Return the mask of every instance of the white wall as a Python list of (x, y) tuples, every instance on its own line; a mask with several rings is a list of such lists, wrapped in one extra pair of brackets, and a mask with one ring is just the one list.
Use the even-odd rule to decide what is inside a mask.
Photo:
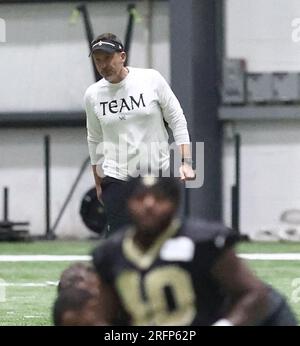
[[(61, 111), (77, 111), (83, 110), (82, 98), (85, 90), (93, 81), (92, 69), (88, 57), (88, 49), (84, 34), (81, 17), (75, 24), (70, 24), (69, 19), (75, 4), (55, 3), (51, 4), (0, 5), (0, 14), (7, 22), (7, 43), (0, 43), (0, 112)], [(3, 205), (1, 189), (7, 185), (10, 190), (10, 218), (14, 221), (30, 221), (31, 234), (38, 235), (45, 234), (45, 216), (43, 138), (45, 134), (50, 134), (52, 139), (51, 196), (51, 220), (53, 224), (84, 159), (88, 157), (85, 128), (19, 129), (0, 129), (0, 220), (2, 216)], [(169, 18), (167, 2), (153, 2), (152, 43), (148, 48), (148, 8), (146, 2), (137, 3), (138, 12), (143, 21), (135, 24), (130, 57), (130, 65), (141, 67), (156, 67), (169, 81)], [(108, 2), (90, 3), (88, 6), (94, 28), (95, 34), (110, 31), (124, 39), (128, 16), (126, 10), (128, 2)], [(93, 186), (92, 173), (87, 169), (57, 229), (57, 236), (62, 237), (84, 237), (94, 234), (87, 230), (81, 221), (79, 211), (81, 200), (85, 192)], [(148, 52), (153, 58), (149, 59)]]
[(223, 194), (224, 216), (225, 222), (230, 225), (231, 210), (230, 201), (230, 188), (234, 181), (234, 150), (229, 134), (233, 131), (241, 134), (242, 141), (241, 152), (241, 231), (250, 235), (261, 229), (277, 229), (281, 226), (280, 217), (283, 212), (288, 209), (300, 209), (300, 182), (299, 177), (300, 163), (300, 121), (277, 121), (273, 122), (261, 121), (257, 123), (249, 121), (250, 122), (236, 122), (233, 130), (231, 125), (226, 126), (224, 134), (223, 160), (224, 184)]
[[(79, 111), (83, 108), (82, 103), (82, 96), (87, 87), (94, 82), (93, 72), (90, 61), (88, 45), (86, 41), (83, 21), (80, 15), (75, 21), (71, 22), (71, 14), (77, 4), (67, 3), (54, 3), (42, 4), (31, 4), (0, 5), (0, 15), (6, 21), (7, 37), (7, 43), (0, 43), (0, 74), (1, 78), (0, 89), (0, 112), (61, 111)], [(152, 44), (149, 49), (147, 39), (149, 30), (148, 9), (145, 2), (140, 2), (136, 7), (141, 20), (135, 23), (130, 54), (130, 64), (138, 67), (150, 67), (157, 68), (169, 81), (169, 35), (168, 4), (164, 2), (153, 2)], [(127, 8), (128, 2), (92, 2), (87, 5), (95, 35), (108, 31), (117, 34), (123, 41), (125, 34), (128, 19)], [(153, 63), (149, 66), (148, 51), (153, 57)]]
[[(265, 228), (270, 229), (278, 229), (283, 226), (279, 221), (281, 213), (288, 209), (300, 209), (300, 182), (299, 178), (300, 164), (300, 121), (238, 121), (233, 124), (227, 124), (224, 128), (223, 167), (223, 210), (225, 223), (230, 224), (231, 207), (230, 202), (230, 188), (234, 180), (234, 150), (232, 141), (227, 138), (233, 130), (241, 135), (242, 140), (241, 155), (241, 232), (253, 234), (257, 231)], [(300, 71), (300, 43), (292, 42), (292, 22), (294, 18), (300, 17), (300, 0), (226, 0), (226, 56), (232, 58), (245, 58), (248, 70), (253, 72), (266, 71)]]
[(226, 56), (233, 58), (245, 58), (247, 62), (247, 66), (249, 71), (257, 72), (262, 71), (300, 71), (300, 42), (296, 43), (292, 41), (292, 33), (293, 29), (292, 24), (293, 19), (300, 17), (300, 0), (226, 0)]

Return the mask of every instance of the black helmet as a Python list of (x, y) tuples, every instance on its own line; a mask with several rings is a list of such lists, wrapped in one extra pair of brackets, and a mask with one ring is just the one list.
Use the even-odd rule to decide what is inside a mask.
[(131, 178), (128, 182), (128, 198), (139, 195), (149, 192), (153, 193), (156, 197), (166, 198), (172, 200), (178, 207), (180, 200), (180, 183), (178, 178), (172, 177), (166, 177), (158, 176), (158, 177), (150, 175), (145, 175), (143, 176), (139, 176), (135, 178)]

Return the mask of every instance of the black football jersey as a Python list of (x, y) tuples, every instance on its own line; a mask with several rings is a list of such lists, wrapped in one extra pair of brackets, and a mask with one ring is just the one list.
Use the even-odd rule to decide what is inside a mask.
[(124, 232), (120, 232), (104, 242), (94, 251), (93, 256), (94, 265), (103, 280), (114, 287), (119, 296), (124, 310), (129, 317), (128, 323), (132, 325), (209, 325), (224, 315), (229, 303), (226, 299), (225, 293), (221, 291), (211, 274), (211, 268), (224, 250), (232, 246), (237, 240), (237, 234), (223, 225), (194, 220), (188, 220), (181, 224), (175, 219), (169, 227), (146, 252), (142, 252), (133, 241), (134, 228)]

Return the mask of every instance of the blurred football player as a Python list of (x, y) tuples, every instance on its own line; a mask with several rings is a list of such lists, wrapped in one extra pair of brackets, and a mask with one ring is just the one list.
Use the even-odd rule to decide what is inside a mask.
[(62, 272), (58, 286), (58, 294), (65, 290), (71, 288), (75, 288), (89, 290), (92, 294), (97, 295), (99, 294), (99, 289), (100, 285), (99, 278), (96, 274), (94, 268), (90, 264), (80, 263), (74, 263)]
[[(102, 309), (100, 297), (101, 289), (101, 283), (99, 277), (92, 266), (90, 264), (76, 263), (71, 265), (62, 272), (58, 286), (58, 295), (53, 306), (53, 321), (55, 326), (97, 326), (102, 325), (106, 322), (102, 318)], [(119, 313), (113, 323), (117, 325), (124, 319), (120, 313)]]
[(123, 232), (119, 232), (103, 243), (93, 252), (93, 261), (101, 283), (101, 324), (113, 324), (118, 313), (122, 311), (127, 318), (126, 322), (130, 325), (214, 325), (219, 326), (264, 325), (296, 325), (296, 319), (282, 296), (257, 278), (237, 256), (233, 247), (238, 239), (236, 232), (219, 224), (195, 220), (180, 221), (176, 217), (176, 211), (180, 201), (180, 188), (175, 178), (157, 178), (149, 176), (134, 179), (128, 184), (129, 191), (128, 208), (134, 224)]
[(74, 288), (70, 288), (70, 287), (60, 292), (60, 293), (55, 301), (53, 308), (53, 321), (55, 326), (95, 326), (103, 324), (101, 309), (98, 297), (94, 295), (87, 289)]
[(58, 286), (58, 296), (55, 301), (53, 308), (53, 317), (54, 325), (59, 326), (75, 326), (79, 325), (84, 326), (101, 324), (100, 321), (100, 315), (101, 307), (99, 298), (100, 292), (100, 281), (92, 266), (82, 263), (75, 263), (62, 272)]

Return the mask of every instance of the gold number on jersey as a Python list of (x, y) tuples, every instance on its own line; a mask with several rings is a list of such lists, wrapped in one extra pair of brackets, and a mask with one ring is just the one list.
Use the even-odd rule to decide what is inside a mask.
[[(143, 279), (139, 272), (135, 270), (123, 272), (119, 277), (117, 281), (117, 288), (122, 298), (125, 307), (133, 318), (133, 324), (138, 325), (186, 325), (190, 324), (194, 317), (196, 312), (195, 307), (195, 296), (192, 282), (189, 273), (179, 266), (170, 265), (156, 268), (146, 274)], [(170, 290), (175, 304), (175, 309), (169, 310), (165, 290), (167, 286)], [(144, 284), (145, 296), (146, 300), (142, 298), (142, 284)]]

